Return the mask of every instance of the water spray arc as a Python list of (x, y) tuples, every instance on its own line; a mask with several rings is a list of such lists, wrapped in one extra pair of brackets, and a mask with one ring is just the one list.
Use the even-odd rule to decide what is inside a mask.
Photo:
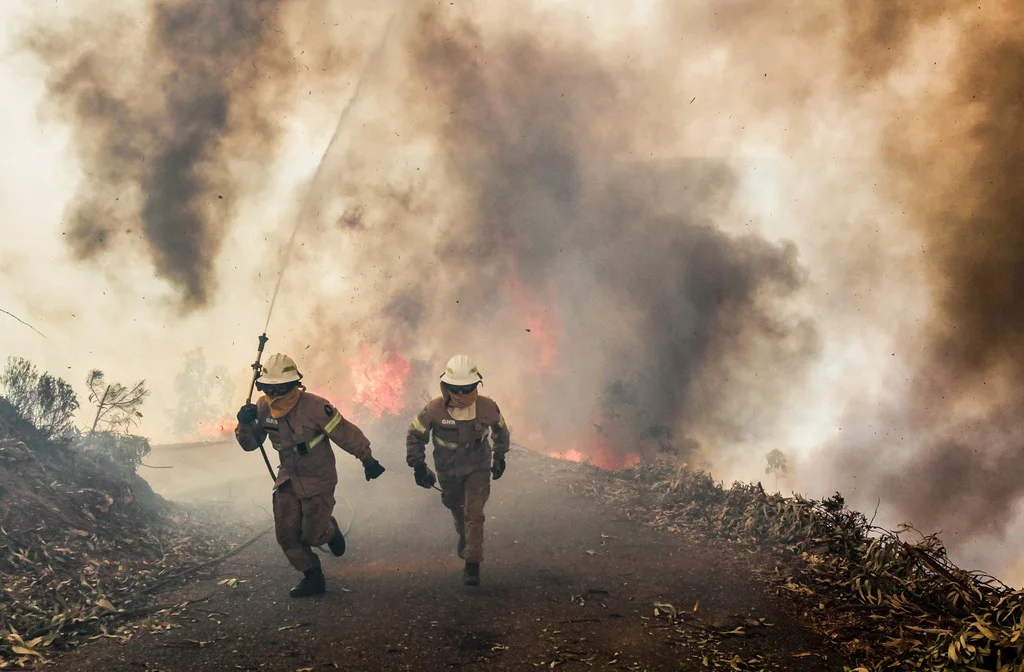
[(16, 315), (4, 309), (0, 309), (0, 313), (4, 313), (12, 318), (30, 329), (45, 339), (47, 338), (44, 334), (30, 324), (26, 322), (20, 318)]
[(379, 64), (383, 56), (389, 35), (395, 22), (393, 15), (389, 20), (381, 40), (365, 66), (357, 82), (355, 90), (340, 115), (333, 134), (323, 152), (311, 178), (308, 183), (292, 232), (281, 256), (278, 276), (272, 296), (263, 332), (266, 334), (283, 279), (289, 258), (302, 223), (310, 217), (313, 211), (314, 195), (322, 183), (324, 166), (327, 158), (336, 144), (355, 105), (361, 97), (364, 83)]
[[(367, 62), (357, 82), (355, 90), (343, 109), (331, 138), (324, 150), (316, 167), (307, 185), (291, 234), (279, 260), (279, 270), (263, 331), (259, 338), (259, 345), (256, 359), (252, 365), (253, 375), (246, 404), (252, 403), (253, 390), (262, 369), (261, 360), (265, 345), (268, 340), (267, 333), (289, 258), (302, 223), (312, 215), (313, 209), (314, 195), (321, 186), (325, 162), (336, 144), (356, 103), (360, 99), (365, 82), (381, 61), (397, 15), (393, 13), (386, 26), (383, 35), (377, 47)], [(260, 444), (260, 451), (272, 479), (277, 480), (264, 447)]]

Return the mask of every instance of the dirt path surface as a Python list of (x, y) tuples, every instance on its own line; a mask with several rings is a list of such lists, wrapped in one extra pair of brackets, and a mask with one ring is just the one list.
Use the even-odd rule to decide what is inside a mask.
[[(604, 510), (599, 503), (566, 493), (566, 482), (588, 476), (573, 467), (521, 452), (510, 456), (508, 473), (494, 485), (487, 509), (485, 560), (480, 588), (463, 587), (449, 514), (440, 504), (438, 493), (414, 487), (409, 470), (392, 458), (385, 476), (370, 485), (360, 480), (357, 465), (344, 461), (336, 515), (343, 522), (350, 516), (347, 499), (356, 510), (344, 558), (323, 557), (329, 593), (319, 598), (291, 600), (286, 593), (299, 577), (287, 564), (270, 534), (235, 556), (160, 597), (166, 605), (201, 600), (138, 622), (130, 639), (101, 638), (58, 659), (46, 669), (85, 671), (136, 670), (547, 670), (842, 670), (845, 660), (835, 645), (806, 627), (753, 578), (759, 556), (723, 550), (638, 525), (625, 512)], [(689, 616), (674, 623), (655, 616), (655, 603), (669, 603)]]

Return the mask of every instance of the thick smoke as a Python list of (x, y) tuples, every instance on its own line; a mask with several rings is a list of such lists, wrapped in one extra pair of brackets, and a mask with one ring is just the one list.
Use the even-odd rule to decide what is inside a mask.
[[(437, 14), (426, 14), (410, 33), (408, 65), (414, 74), (406, 112), (392, 121), (405, 138), (427, 137), (432, 145), (432, 175), (403, 183), (403, 202), (338, 175), (344, 199), (360, 204), (360, 231), (342, 234), (359, 252), (351, 274), (396, 300), (385, 313), (402, 319), (361, 319), (357, 332), (438, 364), (453, 351), (475, 348), (499, 372), (504, 388), (521, 391), (517, 414), (554, 445), (570, 436), (607, 439), (620, 453), (669, 444), (685, 452), (699, 443), (720, 454), (729, 444), (769, 433), (818, 346), (814, 327), (793, 307), (806, 282), (795, 248), (726, 232), (737, 177), (718, 160), (642, 161), (654, 133), (680, 129), (678, 110), (653, 108), (643, 101), (688, 101), (663, 70), (632, 66), (614, 49), (593, 49), (563, 33), (518, 30), (513, 20), (496, 32)], [(671, 25), (708, 28), (707, 51), (746, 44), (755, 54), (730, 69), (734, 85), (750, 92), (749, 109), (778, 120), (779, 130), (802, 132), (824, 90), (834, 108), (862, 109), (882, 129), (880, 173), (856, 189), (874, 189), (901, 213), (885, 226), (906, 225), (920, 240), (935, 305), (922, 331), (898, 335), (898, 372), (911, 371), (910, 380), (884, 399), (852, 399), (845, 428), (868, 439), (844, 440), (818, 455), (845, 468), (844, 490), (851, 476), (925, 528), (990, 531), (1006, 522), (1021, 494), (1018, 461), (1021, 312), (1015, 299), (1021, 268), (1021, 154), (1020, 41), (1001, 25), (1017, 25), (1006, 6), (975, 15), (966, 4), (854, 3), (801, 11), (790, 3), (771, 3), (756, 10), (733, 4), (714, 17), (666, 5)], [(843, 274), (871, 287), (887, 269), (869, 256), (837, 245), (829, 252)], [(940, 80), (907, 86), (926, 59), (951, 64), (925, 73)], [(821, 221), (804, 221), (803, 228), (844, 226), (823, 201)], [(651, 42), (664, 58), (679, 40)], [(848, 152), (866, 148), (851, 129)], [(555, 357), (537, 340), (556, 341)]]
[[(323, 69), (336, 64), (337, 54), (316, 53), (299, 62), (286, 41), (285, 6), (280, 0), (226, 0), (222, 2), (168, 0), (155, 3), (140, 17), (103, 15), (100, 19), (63, 28), (41, 27), (28, 40), (29, 47), (47, 64), (49, 101), (71, 125), (73, 146), (84, 175), (66, 214), (67, 241), (79, 259), (92, 259), (126, 241), (142, 244), (157, 274), (174, 286), (186, 310), (203, 305), (215, 291), (213, 267), (243, 191), (255, 187), (274, 154), (280, 121), (288, 109), (293, 80), (316, 56), (326, 60), (311, 64)], [(323, 19), (315, 2), (305, 7)]]
[[(348, 362), (369, 342), (381, 361), (393, 352), (412, 360), (405, 404), (411, 408), (437, 390), (435, 373), (455, 351), (474, 353), (522, 443), (543, 449), (630, 454), (674, 449), (687, 458), (721, 454), (784, 425), (826, 337), (857, 341), (866, 329), (893, 331), (892, 369), (846, 370), (857, 391), (888, 387), (884, 400), (851, 392), (842, 436), (815, 453), (814, 482), (832, 467), (832, 483), (844, 491), (852, 479), (920, 526), (954, 528), (961, 534), (1002, 531), (1022, 496), (1021, 425), (1024, 319), (1017, 293), (1024, 282), (1024, 193), (1023, 8), (1009, 3), (840, 1), (818, 4), (775, 2), (661, 3), (631, 45), (598, 39), (583, 22), (528, 3), (397, 3), (404, 13), (392, 43), (330, 157), (316, 208), (288, 265), (273, 348), (294, 344), (306, 374), (347, 395)], [(51, 100), (72, 124), (72, 142), (86, 174), (69, 213), (69, 238), (79, 257), (92, 258), (121, 240), (142, 239), (157, 271), (176, 286), (188, 306), (200, 305), (214, 293), (211, 270), (234, 212), (268, 164), (299, 68), (289, 15), (310, 14), (302, 37), (317, 46), (339, 42), (316, 14), (329, 3), (180, 2), (154, 4), (142, 42), (127, 23), (35, 35), (30, 44), (49, 63)], [(835, 186), (806, 165), (787, 192), (810, 200), (808, 220), (780, 228), (805, 232), (799, 248), (739, 219), (744, 177), (722, 158), (696, 158), (752, 148), (816, 149), (843, 154), (831, 165), (847, 198), (833, 200)], [(879, 296), (905, 278), (899, 257), (923, 265), (932, 303), (915, 309), (927, 318), (911, 325), (902, 297)], [(872, 250), (873, 240), (899, 240), (907, 250)], [(809, 313), (807, 296), (837, 296)], [(896, 227), (898, 234), (872, 238), (866, 230)], [(364, 58), (378, 36), (365, 31)], [(687, 158), (667, 160), (664, 146)]]
[[(708, 24), (705, 49), (748, 54), (730, 69), (730, 88), (742, 89), (764, 117), (775, 121), (773, 132), (810, 133), (815, 116), (833, 120), (848, 138), (838, 146), (855, 156), (878, 157), (876, 173), (844, 184), (847, 193), (869, 193), (884, 205), (852, 226), (906, 228), (902, 241), (914, 254), (903, 252), (906, 267), (921, 265), (929, 304), (912, 310), (925, 316), (908, 330), (906, 296), (876, 297), (882, 320), (892, 322), (892, 368), (850, 373), (851, 382), (870, 377), (888, 383), (871, 397), (851, 397), (838, 439), (818, 451), (801, 487), (812, 487), (823, 471), (834, 471), (828, 483), (846, 492), (855, 486), (864, 505), (878, 497), (899, 516), (927, 530), (944, 529), (950, 544), (1003, 531), (1016, 515), (1024, 490), (1020, 409), (1024, 400), (1024, 313), (1017, 295), (1024, 279), (1024, 193), (1020, 178), (1024, 164), (1024, 41), (1020, 34), (1024, 11), (1018, 3), (915, 2), (903, 1), (858, 2), (853, 0), (809, 6), (780, 0), (766, 3), (726, 3)], [(902, 272), (893, 265), (834, 243), (825, 255), (843, 270), (835, 276), (857, 282), (863, 292), (883, 292), (885, 277)], [(701, 10), (665, 3), (674, 37), (689, 36)], [(820, 215), (801, 223), (805, 230), (821, 225), (834, 237), (846, 216), (820, 195)], [(842, 313), (824, 313), (821, 321), (846, 320)], [(868, 323), (852, 323), (859, 335)]]
[[(360, 203), (359, 227), (351, 227), (351, 208), (339, 216), (335, 234), (358, 251), (348, 270), (376, 297), (390, 297), (374, 319), (351, 324), (354, 311), (326, 308), (312, 322), (329, 332), (349, 331), (420, 358), (434, 371), (453, 353), (468, 348), (509, 394), (514, 415), (526, 429), (519, 439), (546, 441), (537, 447), (556, 451), (575, 439), (604, 443), (619, 457), (661, 449), (687, 454), (702, 442), (744, 439), (757, 432), (756, 422), (769, 420), (784, 389), (798, 378), (818, 342), (810, 322), (786, 308), (786, 299), (800, 290), (805, 278), (793, 245), (769, 243), (758, 236), (724, 234), (715, 221), (726, 215), (737, 180), (724, 161), (712, 159), (643, 160), (644, 134), (666, 123), (668, 115), (644, 101), (658, 87), (652, 72), (632, 67), (577, 40), (523, 29), (491, 32), (457, 15), (432, 10), (416, 16), (404, 45), (406, 113), (391, 122), (403, 138), (428, 139), (432, 154), (426, 182), (396, 185), (402, 199), (353, 179), (354, 158), (338, 167), (339, 200)], [(353, 157), (383, 151), (354, 141), (343, 150)], [(414, 387), (436, 393), (433, 376)]]
[[(1024, 12), (1019, 3), (933, 3), (927, 11), (905, 4), (892, 31), (878, 30), (876, 3), (851, 3), (850, 11), (859, 17), (850, 61), (870, 80), (881, 80), (899, 65), (914, 37), (931, 30), (956, 45), (947, 79), (936, 83), (919, 100), (907, 101), (888, 127), (884, 149), (896, 179), (893, 197), (906, 206), (908, 220), (921, 234), (935, 302), (908, 396), (878, 422), (886, 430), (881, 440), (858, 442), (848, 461), (877, 480), (879, 493), (896, 502), (903, 515), (926, 528), (942, 527), (963, 537), (1001, 531), (1009, 523), (1024, 492), (1024, 439), (1020, 410), (1024, 405), (1024, 311), (1019, 292), (1024, 283), (1024, 122), (1024, 40), (1020, 33)], [(957, 27), (953, 34), (935, 31), (944, 24)], [(888, 471), (873, 474), (868, 465), (885, 466)]]

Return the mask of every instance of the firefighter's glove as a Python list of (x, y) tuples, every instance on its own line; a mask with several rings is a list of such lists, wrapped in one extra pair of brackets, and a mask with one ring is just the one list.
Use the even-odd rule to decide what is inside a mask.
[(433, 487), (436, 483), (436, 475), (424, 464), (419, 464), (414, 469), (414, 475), (415, 483), (421, 487), (429, 489)]
[(494, 480), (500, 479), (506, 468), (506, 463), (504, 457), (499, 457), (497, 456), (493, 459), (491, 471)]
[(255, 422), (258, 418), (258, 410), (256, 405), (251, 403), (247, 403), (240, 408), (236, 416), (239, 423), (242, 424), (250, 424)]
[(373, 457), (368, 457), (363, 462), (365, 477), (367, 481), (378, 478), (380, 476), (385, 472), (385, 468)]

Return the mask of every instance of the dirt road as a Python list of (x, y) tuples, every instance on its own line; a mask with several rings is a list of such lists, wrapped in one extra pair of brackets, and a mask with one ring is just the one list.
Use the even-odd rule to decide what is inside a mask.
[[(567, 482), (590, 476), (571, 465), (521, 452), (511, 454), (507, 476), (492, 485), (481, 587), (463, 587), (450, 516), (441, 506), (438, 493), (414, 487), (410, 471), (394, 456), (381, 457), (390, 470), (376, 482), (364, 483), (356, 461), (339, 457), (342, 473), (337, 514), (342, 523), (350, 516), (346, 500), (356, 509), (344, 558), (323, 557), (329, 592), (323, 597), (293, 601), (286, 593), (297, 580), (270, 535), (183, 586), (160, 596), (165, 604), (201, 599), (182, 609), (140, 620), (127, 642), (105, 637), (68, 654), (47, 669), (85, 671), (138, 670), (526, 670), (558, 668), (564, 670), (842, 670), (844, 661), (838, 649), (793, 618), (783, 604), (759, 585), (751, 569), (763, 560), (756, 555), (725, 551), (637, 525), (622, 511), (605, 511), (597, 502), (567, 494)], [(676, 623), (655, 616), (655, 603), (669, 603), (688, 616)], [(255, 461), (250, 467), (256, 475), (263, 466)]]

